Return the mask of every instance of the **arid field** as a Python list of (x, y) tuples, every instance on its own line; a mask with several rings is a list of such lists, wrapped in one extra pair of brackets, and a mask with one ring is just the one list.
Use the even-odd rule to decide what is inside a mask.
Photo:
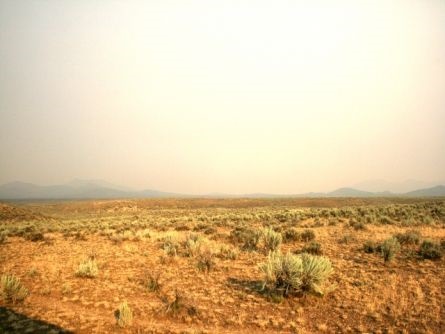
[(0, 203), (0, 332), (6, 333), (256, 333), (445, 333), (445, 256), (445, 199), (319, 199), (196, 199), (124, 200), (20, 203)]

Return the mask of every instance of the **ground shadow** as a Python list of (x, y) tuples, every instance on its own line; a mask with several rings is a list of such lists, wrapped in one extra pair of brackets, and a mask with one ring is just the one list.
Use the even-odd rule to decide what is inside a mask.
[[(228, 280), (228, 285), (236, 289), (241, 290), (246, 293), (259, 295), (260, 296), (271, 302), (278, 303), (282, 303), (284, 296), (284, 291), (276, 289), (269, 289), (265, 286), (263, 281), (257, 280), (243, 280), (231, 277)], [(302, 293), (295, 293), (291, 295), (298, 298), (306, 302), (306, 296)]]
[(63, 334), (74, 333), (60, 327), (41, 320), (33, 319), (25, 315), (16, 312), (12, 310), (5, 307), (0, 307), (0, 333), (6, 333), (4, 334), (13, 333), (32, 333), (45, 334), (49, 333), (54, 334)]
[(263, 286), (263, 282), (258, 280), (243, 280), (231, 277), (229, 277), (228, 280), (228, 285), (242, 291), (252, 294), (256, 294), (264, 297), (268, 297), (269, 295), (269, 291), (265, 288)]

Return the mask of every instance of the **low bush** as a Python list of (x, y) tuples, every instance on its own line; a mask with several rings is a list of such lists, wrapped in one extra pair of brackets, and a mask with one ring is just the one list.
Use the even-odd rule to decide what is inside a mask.
[(393, 237), (388, 239), (383, 242), (380, 248), (380, 250), (385, 262), (387, 262), (391, 261), (400, 250), (400, 244), (398, 240)]
[(300, 238), (301, 240), (306, 242), (309, 241), (314, 240), (316, 236), (315, 235), (314, 231), (309, 229), (306, 229), (301, 233)]
[(242, 227), (238, 227), (231, 231), (230, 236), (230, 237), (234, 242), (242, 244), (242, 248), (246, 250), (256, 250), (258, 247), (259, 242), (261, 237), (261, 233), (260, 231)]
[(425, 239), (421, 244), (418, 252), (421, 257), (425, 259), (429, 259), (433, 260), (441, 258), (443, 254), (442, 253), (441, 245), (431, 240)]
[(284, 231), (283, 237), (283, 241), (287, 243), (290, 242), (298, 241), (300, 239), (300, 235), (298, 231), (294, 228), (289, 228)]
[(278, 251), (274, 252), (270, 252), (268, 256), (267, 262), (260, 265), (260, 270), (264, 273), (265, 279), (264, 278), (263, 288), (268, 287), (270, 290), (283, 296), (288, 296), (292, 294), (305, 293), (313, 293), (321, 295), (324, 293), (322, 286), (326, 279), (332, 274), (333, 270), (330, 260), (324, 257), (311, 255), (306, 253), (295, 255), (290, 253), (284, 254)]
[(421, 234), (417, 231), (413, 230), (409, 230), (404, 233), (399, 233), (393, 236), (403, 245), (416, 245), (420, 243), (421, 238)]
[(352, 227), (356, 230), (358, 231), (359, 230), (366, 230), (366, 226), (363, 222), (359, 221), (351, 220), (349, 224)]
[(262, 239), (264, 245), (264, 249), (268, 252), (270, 251), (274, 251), (278, 249), (282, 242), (282, 236), (280, 233), (276, 232), (270, 227), (268, 228), (264, 228), (261, 232), (261, 241)]
[(315, 255), (321, 255), (322, 253), (322, 251), (321, 244), (315, 241), (313, 241), (303, 247), (301, 252), (303, 253), (307, 253)]

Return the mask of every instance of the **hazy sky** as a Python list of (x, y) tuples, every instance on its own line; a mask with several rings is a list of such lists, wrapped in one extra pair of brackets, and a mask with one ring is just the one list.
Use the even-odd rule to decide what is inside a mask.
[(411, 178), (429, 181), (445, 179), (445, 0), (369, 0), (246, 1), (240, 0), (167, 1), (38, 1), (0, 0), (0, 183), (18, 180), (44, 184), (62, 183), (74, 178), (98, 178), (130, 186), (188, 193), (222, 192), (239, 193), (255, 192), (292, 193), (329, 190), (369, 179), (380, 178), (395, 181)]

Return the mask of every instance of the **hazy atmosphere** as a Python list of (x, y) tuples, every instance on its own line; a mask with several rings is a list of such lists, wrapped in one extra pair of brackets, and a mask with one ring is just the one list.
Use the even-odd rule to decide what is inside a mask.
[(374, 179), (396, 182), (412, 179), (433, 182), (445, 180), (445, 4), (444, 0), (356, 1), (241, 1), (0, 1), (0, 184), (17, 180), (42, 184), (64, 183), (74, 178), (101, 179), (131, 187), (195, 194), (214, 192), (237, 193), (265, 192), (286, 194), (329, 190)]

